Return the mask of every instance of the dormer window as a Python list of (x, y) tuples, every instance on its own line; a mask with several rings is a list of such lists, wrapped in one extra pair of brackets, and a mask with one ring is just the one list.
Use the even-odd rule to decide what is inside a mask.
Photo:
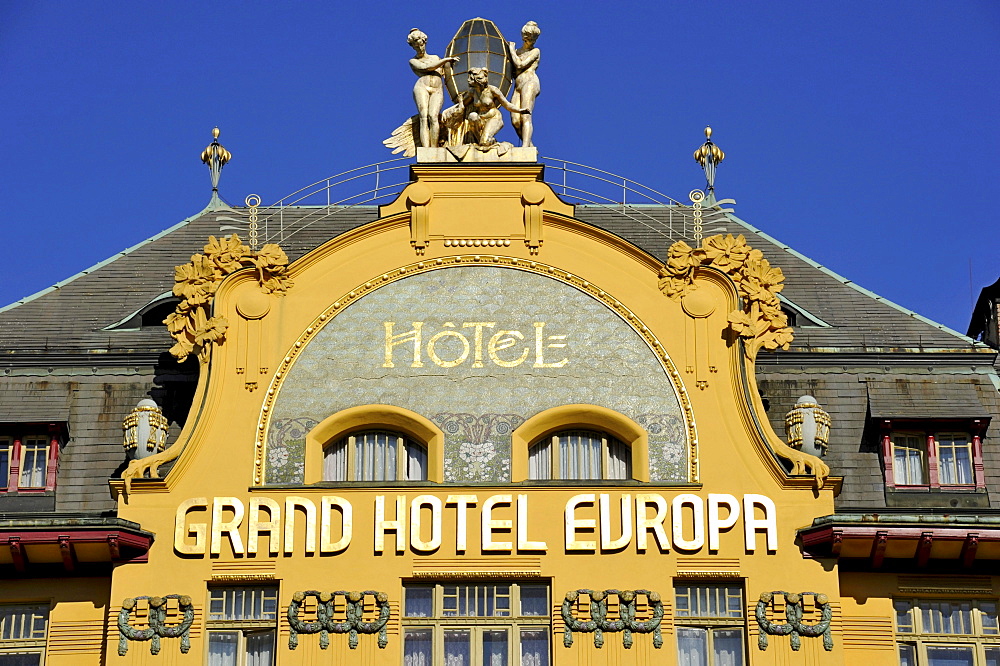
[(959, 430), (957, 425), (931, 422), (921, 424), (910, 422), (899, 424), (885, 419), (882, 423), (882, 449), (886, 483), (890, 488), (963, 489), (985, 488), (982, 459), (981, 421), (977, 420), (967, 424), (968, 430)]

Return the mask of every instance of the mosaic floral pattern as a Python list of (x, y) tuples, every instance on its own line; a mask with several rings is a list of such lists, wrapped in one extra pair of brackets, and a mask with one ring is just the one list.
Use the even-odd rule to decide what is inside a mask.
[(686, 449), (671, 445), (678, 441), (683, 441), (685, 430), (685, 422), (676, 414), (641, 414), (634, 419), (648, 432), (650, 480), (670, 480), (684, 478), (687, 468), (687, 460)]
[(309, 418), (292, 418), (273, 421), (270, 432), (266, 463), (269, 483), (302, 483), (304, 476), (305, 442), (307, 433), (319, 422)]
[(483, 482), (488, 481), (505, 482), (510, 480), (511, 434), (525, 419), (515, 414), (464, 414), (440, 413), (431, 419), (445, 432), (445, 449), (444, 470), (445, 482), (460, 481)]

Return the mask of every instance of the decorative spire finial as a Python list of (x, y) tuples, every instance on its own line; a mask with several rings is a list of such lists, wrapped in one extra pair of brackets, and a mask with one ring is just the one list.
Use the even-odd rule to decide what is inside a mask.
[(725, 153), (711, 141), (712, 128), (708, 125), (704, 131), (706, 138), (706, 142), (694, 152), (693, 157), (701, 166), (705, 172), (707, 180), (707, 189), (709, 193), (714, 192), (714, 184), (716, 167), (725, 159)]
[(205, 164), (209, 166), (213, 190), (213, 200), (218, 197), (218, 184), (222, 168), (232, 157), (231, 153), (227, 150), (219, 143), (218, 139), (220, 132), (219, 128), (215, 127), (212, 131), (213, 139), (212, 143), (205, 148), (201, 155), (201, 159)]

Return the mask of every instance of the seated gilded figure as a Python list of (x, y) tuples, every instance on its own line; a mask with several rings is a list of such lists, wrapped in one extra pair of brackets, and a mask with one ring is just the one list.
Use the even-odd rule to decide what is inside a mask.
[(448, 132), (446, 146), (458, 146), (472, 143), (482, 149), (487, 149), (496, 144), (495, 136), (504, 125), (499, 106), (513, 113), (530, 114), (530, 109), (517, 107), (511, 104), (497, 87), (488, 83), (488, 70), (484, 68), (472, 68), (468, 76), (468, 90), (461, 95), (455, 105), (442, 112), (441, 123)]

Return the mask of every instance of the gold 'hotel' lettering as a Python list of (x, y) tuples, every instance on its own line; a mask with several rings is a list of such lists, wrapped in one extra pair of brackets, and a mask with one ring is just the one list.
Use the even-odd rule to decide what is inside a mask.
[[(381, 367), (394, 368), (394, 351), (397, 346), (412, 344), (412, 356), (406, 354), (412, 368), (424, 368), (423, 352), (436, 366), (450, 368), (464, 364), (472, 355), (472, 368), (484, 368), (486, 358), (496, 366), (510, 368), (519, 366), (527, 360), (532, 350), (531, 345), (525, 345), (519, 350), (501, 355), (503, 351), (520, 344), (525, 340), (525, 335), (519, 330), (496, 329), (497, 322), (463, 322), (460, 327), (453, 322), (443, 322), (441, 330), (431, 335), (424, 344), (424, 322), (412, 321), (412, 329), (403, 333), (394, 334), (395, 322), (386, 321), (384, 325), (384, 361)], [(545, 335), (546, 322), (534, 322), (534, 355), (533, 368), (562, 368), (570, 361), (567, 356), (558, 361), (545, 361), (546, 349), (559, 349), (567, 347), (567, 334)], [(461, 351), (452, 358), (443, 358), (439, 353), (439, 346), (450, 340), (457, 341)], [(486, 342), (484, 355), (484, 329), (492, 329)], [(472, 329), (472, 341), (461, 329)]]
[[(776, 506), (769, 497), (750, 493), (740, 498), (727, 494), (709, 493), (707, 500), (694, 493), (680, 493), (670, 500), (656, 493), (621, 494), (615, 502), (609, 493), (586, 493), (570, 496), (562, 509), (565, 528), (564, 552), (619, 552), (633, 545), (637, 553), (653, 550), (692, 553), (707, 549), (711, 554), (720, 551), (720, 534), (727, 532), (742, 533), (746, 553), (756, 551), (759, 531), (764, 533), (766, 551), (776, 552), (778, 544)], [(292, 556), (301, 549), (307, 554), (335, 554), (349, 549), (354, 534), (353, 506), (345, 497), (322, 496), (318, 507), (310, 497), (287, 496), (282, 503), (266, 497), (251, 497), (248, 510), (239, 497), (197, 497), (182, 501), (176, 510), (174, 548), (178, 554), (220, 556), (227, 540), (233, 555)], [(410, 499), (402, 494), (394, 496), (376, 495), (373, 502), (374, 515), (370, 530), (374, 552), (430, 554), (453, 547), (455, 554), (464, 554), (469, 548), (469, 528), (478, 524), (480, 552), (548, 552), (548, 543), (530, 538), (540, 524), (550, 524), (554, 516), (531, 516), (528, 494), (496, 494), (481, 499), (476, 495), (449, 495), (444, 499), (426, 493)], [(444, 523), (454, 525), (454, 543), (444, 544)], [(267, 536), (267, 547), (263, 549), (260, 536)], [(468, 515), (477, 508), (478, 520)]]

